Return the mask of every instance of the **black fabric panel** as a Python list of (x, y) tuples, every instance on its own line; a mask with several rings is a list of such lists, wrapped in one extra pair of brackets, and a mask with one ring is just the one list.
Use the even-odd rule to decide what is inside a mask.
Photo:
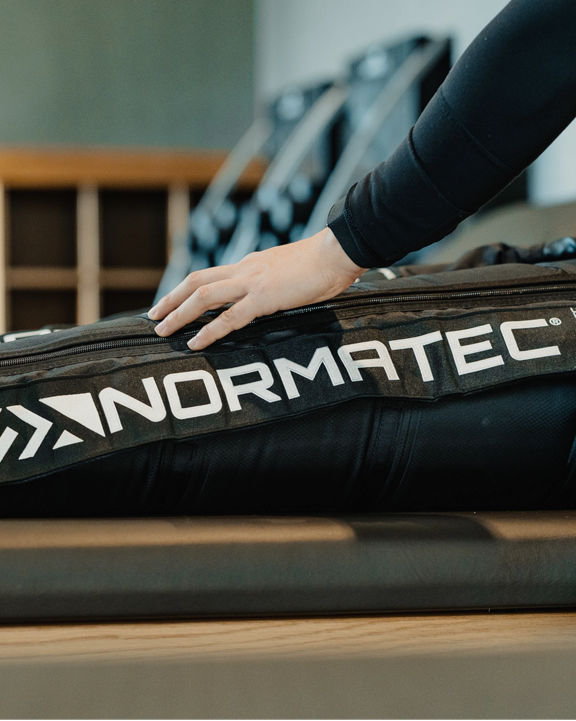
[(363, 399), (255, 428), (240, 429), (188, 441), (157, 443), (27, 482), (0, 486), (0, 516), (9, 517), (156, 515), (286, 514), (453, 510), (460, 511), (561, 509), (573, 508), (576, 496), (572, 449), (576, 433), (576, 379), (521, 383), (512, 388), (471, 396), (465, 401), (450, 399), (424, 404), (393, 404), (377, 399)]
[[(383, 281), (363, 279), (332, 303), (264, 319), (200, 353), (191, 353), (183, 342), (192, 329), (165, 340), (154, 336), (153, 323), (144, 317), (124, 318), (17, 340), (5, 335), (0, 351), (3, 379), (0, 390), (0, 516), (30, 516), (385, 512), (395, 510), (500, 510), (573, 507), (576, 426), (575, 321), (576, 264), (553, 258), (573, 252), (573, 244), (564, 242), (520, 253), (497, 246), (469, 256), (461, 269)], [(231, 376), (246, 390), (238, 395), (225, 384)], [(251, 386), (255, 360), (263, 380)], [(552, 258), (542, 265), (514, 261)], [(368, 346), (343, 345), (344, 341), (368, 341)], [(473, 267), (483, 261), (502, 263), (482, 268)]]
[[(98, 458), (155, 443), (197, 439), (243, 429), (257, 429), (284, 419), (297, 419), (305, 429), (308, 414), (365, 399), (383, 399), (389, 404), (414, 400), (426, 402), (490, 390), (548, 376), (573, 377), (575, 348), (574, 321), (576, 266), (568, 262), (546, 267), (511, 263), (478, 270), (470, 269), (398, 279), (380, 284), (357, 284), (333, 303), (264, 319), (200, 353), (191, 353), (184, 343), (194, 330), (162, 340), (154, 334), (152, 322), (139, 316), (2, 344), (0, 348), (0, 482), (5, 483), (39, 477)], [(308, 436), (296, 453), (301, 457), (313, 450), (316, 437), (327, 447), (321, 427)], [(362, 428), (347, 410), (338, 430)]]

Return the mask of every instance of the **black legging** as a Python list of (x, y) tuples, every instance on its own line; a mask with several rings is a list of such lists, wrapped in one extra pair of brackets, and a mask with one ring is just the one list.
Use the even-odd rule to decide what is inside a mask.
[(571, 451), (576, 429), (576, 380), (566, 376), (522, 383), (484, 393), (434, 402), (393, 403), (379, 399), (362, 399), (258, 427), (224, 432), (188, 441), (157, 443), (30, 481), (0, 487), (1, 516), (93, 516), (183, 514), (291, 513), (332, 513), (406, 511), (569, 508), (574, 506)]

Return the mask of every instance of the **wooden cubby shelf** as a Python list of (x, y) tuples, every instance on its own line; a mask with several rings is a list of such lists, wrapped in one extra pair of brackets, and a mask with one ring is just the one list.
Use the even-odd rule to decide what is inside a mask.
[[(185, 230), (189, 213), (226, 157), (225, 152), (208, 152), (108, 149), (54, 149), (0, 148), (0, 331), (33, 329), (45, 324), (90, 323), (106, 315), (150, 306), (171, 250), (171, 239)], [(239, 190), (249, 192), (256, 186), (264, 171), (264, 161), (251, 164), (242, 178)]]

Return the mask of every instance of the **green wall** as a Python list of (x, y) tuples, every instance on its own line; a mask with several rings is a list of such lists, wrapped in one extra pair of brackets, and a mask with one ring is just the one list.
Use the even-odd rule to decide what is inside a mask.
[(249, 124), (253, 114), (253, 0), (0, 0), (0, 144), (58, 144), (230, 148)]

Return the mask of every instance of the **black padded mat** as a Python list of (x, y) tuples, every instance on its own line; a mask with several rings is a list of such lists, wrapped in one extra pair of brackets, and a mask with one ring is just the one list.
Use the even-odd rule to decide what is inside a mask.
[(97, 520), (0, 520), (0, 620), (5, 621), (302, 615), (503, 608), (567, 607), (576, 604), (576, 512), (559, 511), (542, 513), (430, 514), (405, 514), (353, 517), (197, 517)]

